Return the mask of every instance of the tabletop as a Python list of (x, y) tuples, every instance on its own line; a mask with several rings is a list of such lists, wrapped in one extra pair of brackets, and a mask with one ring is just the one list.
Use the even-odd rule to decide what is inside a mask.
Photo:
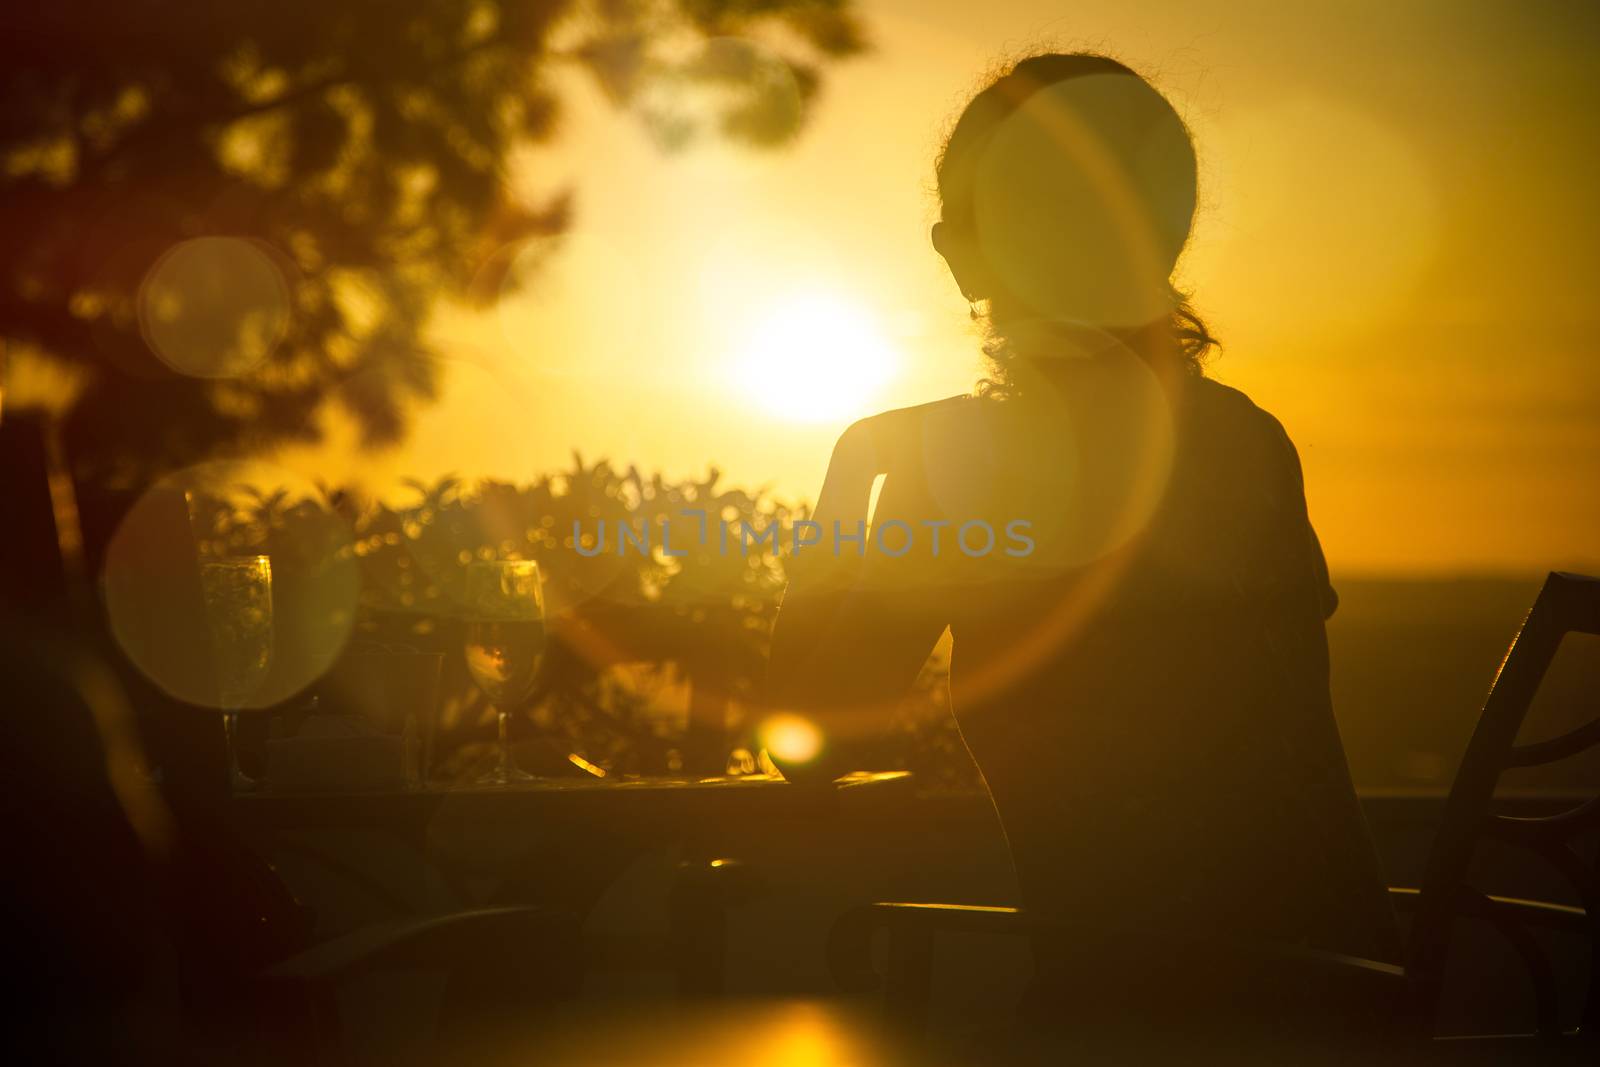
[(236, 795), (229, 805), (234, 818), (245, 825), (266, 828), (404, 823), (430, 820), (440, 815), (513, 816), (524, 813), (544, 817), (624, 817), (651, 822), (745, 814), (767, 818), (790, 816), (826, 816), (850, 797), (901, 793), (912, 785), (910, 772), (855, 772), (837, 779), (830, 787), (798, 786), (777, 776), (759, 774), (711, 777), (545, 778), (509, 785), (427, 785), (417, 789), (356, 792), (270, 792)]

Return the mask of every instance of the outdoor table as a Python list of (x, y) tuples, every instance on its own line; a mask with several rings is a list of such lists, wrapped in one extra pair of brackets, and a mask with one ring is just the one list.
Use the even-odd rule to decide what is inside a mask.
[(783, 832), (786, 825), (825, 826), (879, 802), (893, 802), (913, 786), (908, 771), (845, 775), (830, 786), (800, 786), (768, 774), (686, 778), (594, 778), (542, 779), (510, 785), (427, 786), (419, 789), (367, 792), (261, 793), (233, 797), (227, 815), (242, 837), (266, 854), (292, 852), (359, 885), (391, 912), (417, 909), (385, 879), (361, 868), (366, 841), (399, 839), (417, 871), (441, 875), (456, 906), (533, 905), (582, 920), (619, 876), (649, 849), (675, 848), (679, 858), (668, 900), (670, 960), (683, 989), (705, 993), (720, 990), (725, 911), (755, 890), (762, 880), (726, 849), (730, 843)]
[(305, 827), (364, 826), (414, 830), (444, 813), (492, 817), (603, 819), (619, 818), (660, 829), (693, 829), (700, 820), (722, 821), (758, 818), (831, 817), (850, 795), (910, 788), (910, 772), (856, 772), (838, 779), (831, 789), (796, 786), (779, 777), (761, 774), (691, 778), (549, 778), (508, 785), (429, 785), (408, 791), (257, 793), (234, 796), (231, 806), (232, 818), (245, 830), (280, 830)]

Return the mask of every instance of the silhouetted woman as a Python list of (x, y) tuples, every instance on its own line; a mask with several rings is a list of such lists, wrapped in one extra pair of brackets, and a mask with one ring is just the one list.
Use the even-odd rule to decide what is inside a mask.
[[(972, 99), (950, 135), (936, 169), (942, 212), (931, 239), (985, 328), (992, 375), (977, 394), (884, 414), (855, 423), (838, 442), (817, 507), (820, 543), (800, 550), (773, 637), (772, 705), (813, 717), (827, 741), (821, 757), (786, 774), (823, 776), (852, 767), (852, 748), (877, 735), (947, 627), (952, 637), (951, 699), (963, 735), (988, 785), (1010, 844), (1025, 908), (1068, 931), (1035, 947), (1049, 1001), (1091, 1012), (1205, 983), (1194, 973), (1152, 995), (1142, 977), (1198, 935), (1270, 939), (1392, 960), (1398, 945), (1379, 867), (1357, 802), (1330, 704), (1325, 622), (1337, 603), (1306, 507), (1297, 453), (1280, 424), (1241, 393), (1205, 377), (1200, 364), (1213, 339), (1169, 279), (1189, 233), (1196, 200), (1196, 160), (1186, 127), (1166, 99), (1129, 68), (1102, 56), (1050, 54), (1021, 61)], [(864, 544), (853, 539), (883, 476)]]

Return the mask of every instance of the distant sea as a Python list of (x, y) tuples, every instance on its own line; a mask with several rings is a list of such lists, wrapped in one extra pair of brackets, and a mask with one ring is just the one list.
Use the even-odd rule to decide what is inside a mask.
[[(1359, 788), (1444, 788), (1450, 783), (1496, 672), (1544, 578), (1344, 578), (1333, 576), (1341, 605), (1329, 623), (1333, 702), (1353, 774)], [(1545, 680), (1521, 737), (1525, 741), (1554, 736), (1600, 715), (1600, 638), (1569, 635)], [(1600, 788), (1600, 750), (1560, 764), (1517, 773), (1507, 786)]]

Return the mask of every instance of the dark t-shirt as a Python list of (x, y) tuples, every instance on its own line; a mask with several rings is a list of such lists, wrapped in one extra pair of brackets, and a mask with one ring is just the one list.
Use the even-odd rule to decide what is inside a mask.
[(1325, 622), (1337, 603), (1306, 509), (1298, 455), (1279, 423), (1238, 391), (1199, 377), (1166, 392), (1122, 371), (1086, 365), (1046, 402), (962, 397), (865, 420), (842, 439), (817, 511), (825, 533), (865, 512), (874, 475), (883, 478), (868, 549), (798, 559), (774, 636), (773, 699), (819, 718), (837, 753), (880, 727), (944, 628), (952, 633), (951, 704), (1004, 824), (1027, 910), (1099, 931), (1218, 931), (1288, 940), (1370, 957), (1394, 959), (1398, 944), (1379, 866), (1354, 793), (1330, 703)]

